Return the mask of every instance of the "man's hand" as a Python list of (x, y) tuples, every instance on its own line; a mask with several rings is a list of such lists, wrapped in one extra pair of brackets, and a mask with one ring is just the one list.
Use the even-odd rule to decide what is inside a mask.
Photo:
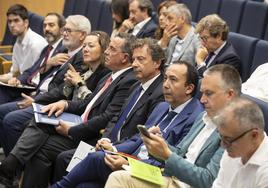
[(60, 101), (53, 103), (50, 104), (45, 106), (42, 108), (42, 112), (47, 113), (48, 113), (49, 118), (52, 114), (55, 114), (56, 117), (62, 114), (62, 113), (65, 109), (67, 106), (67, 101), (63, 100), (60, 100)]
[(17, 105), (20, 109), (23, 109), (28, 107), (31, 106), (34, 101), (34, 99), (30, 96), (27, 95), (23, 93), (21, 93), (21, 95), (24, 99), (18, 102)]
[(69, 69), (65, 75), (64, 81), (65, 81), (72, 84), (72, 85), (77, 86), (78, 83), (82, 81), (82, 77), (81, 77), (79, 72), (77, 72), (71, 64), (67, 65), (69, 66)]
[(120, 29), (119, 27), (119, 32), (126, 32), (128, 30), (133, 29), (135, 25), (134, 24), (132, 20), (131, 19), (127, 19), (123, 21), (123, 24), (122, 22)]
[(47, 66), (51, 67), (54, 66), (62, 65), (63, 64), (70, 59), (70, 56), (68, 54), (64, 53), (58, 53), (58, 54), (48, 59), (47, 64)]
[(161, 131), (159, 127), (160, 126), (153, 126), (149, 128), (148, 131), (153, 134), (156, 134), (161, 135)]
[(59, 122), (59, 126), (56, 127), (56, 131), (60, 134), (64, 136), (68, 136), (68, 132), (71, 126), (64, 122), (65, 121), (60, 120)]
[(169, 26), (168, 24), (164, 30), (162, 38), (160, 39), (160, 43), (162, 48), (166, 48), (168, 45), (170, 40), (173, 36), (178, 35), (178, 30), (176, 24), (170, 24)]
[(8, 79), (8, 84), (12, 86), (17, 86), (21, 84), (20, 80), (18, 80), (18, 79), (14, 77), (12, 78), (9, 80)]
[(114, 171), (122, 169), (122, 166), (123, 164), (128, 165), (128, 161), (123, 157), (118, 155), (114, 155), (106, 154), (104, 160), (106, 165), (107, 165)]
[(102, 149), (106, 150), (113, 151), (112, 143), (105, 139), (100, 139), (99, 141), (98, 139), (96, 146), (96, 150), (102, 150)]
[(155, 135), (151, 133), (150, 134), (150, 138), (149, 138), (145, 136), (141, 135), (141, 137), (146, 147), (148, 152), (153, 156), (159, 159), (166, 160), (167, 160), (172, 153), (173, 152), (169, 149), (167, 144), (163, 137), (159, 136), (160, 135)]
[(197, 65), (201, 65), (205, 60), (208, 55), (208, 52), (206, 48), (204, 47), (202, 47), (198, 49), (196, 55), (196, 57), (195, 57)]

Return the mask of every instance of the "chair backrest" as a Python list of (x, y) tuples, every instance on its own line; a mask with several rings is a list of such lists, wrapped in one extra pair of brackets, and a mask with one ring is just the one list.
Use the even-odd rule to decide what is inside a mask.
[(250, 74), (253, 73), (253, 72), (258, 66), (267, 62), (268, 62), (268, 41), (263, 40), (259, 40), (256, 45), (253, 58), (252, 63), (252, 65), (250, 69)]
[(181, 3), (185, 4), (189, 9), (191, 12), (192, 16), (192, 20), (193, 22), (197, 22), (198, 21), (197, 17), (198, 19), (198, 15), (200, 4), (200, 0), (181, 0)]
[(242, 15), (242, 18), (240, 26), (239, 33), (258, 38), (262, 39), (264, 35), (267, 19), (268, 4), (264, 3), (251, 1), (247, 1), (245, 5), (244, 11)]
[(113, 25), (112, 12), (111, 14), (110, 3), (106, 1), (103, 4), (103, 6), (102, 11), (100, 16), (98, 25), (97, 29), (103, 31), (107, 32), (110, 35), (112, 33)]
[(31, 12), (29, 12), (29, 25), (31, 29), (42, 36), (44, 35), (43, 30), (43, 25), (44, 17), (41, 16)]
[(268, 24), (267, 22), (266, 27), (264, 35), (264, 38), (263, 39), (268, 41)]
[(199, 20), (205, 16), (209, 15), (210, 14), (218, 14), (220, 9), (221, 4), (221, 0), (201, 0), (199, 12), (198, 16), (198, 20)]
[(16, 37), (12, 35), (8, 27), (8, 24), (6, 24), (5, 32), (4, 35), (1, 45), (14, 45), (15, 41), (16, 41)]
[(237, 32), (239, 31), (239, 29), (241, 18), (244, 8), (246, 1), (244, 0), (222, 0), (221, 6), (220, 9), (219, 14), (223, 20), (224, 20), (227, 22), (230, 29), (230, 31)]
[(79, 1), (73, 0), (65, 0), (63, 12), (64, 17), (66, 18), (70, 15), (72, 15), (74, 7), (75, 7), (75, 3)]
[(76, 1), (76, 2), (73, 8), (72, 13), (74, 15), (78, 14), (79, 15), (86, 15), (88, 7), (89, 0), (80, 0)]
[(262, 111), (264, 116), (265, 126), (265, 131), (268, 135), (268, 103), (265, 102), (261, 100), (251, 96), (245, 94), (241, 95), (243, 96), (254, 102), (259, 106)]
[(243, 82), (247, 80), (247, 79), (250, 75), (250, 70), (252, 63), (252, 61), (256, 44), (258, 40), (259, 39), (251, 37), (236, 33), (230, 32), (228, 38), (228, 39), (232, 44), (240, 58), (242, 62), (241, 73), (241, 77)]
[(92, 31), (96, 30), (98, 28), (99, 22), (102, 12), (103, 7), (105, 2), (103, 1), (105, 0), (90, 0), (89, 4), (88, 2), (88, 7), (87, 12), (85, 16), (90, 20), (92, 28)]

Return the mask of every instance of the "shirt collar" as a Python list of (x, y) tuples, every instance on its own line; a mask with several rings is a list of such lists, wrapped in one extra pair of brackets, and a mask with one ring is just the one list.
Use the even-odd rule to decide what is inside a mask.
[[(192, 99), (191, 97), (190, 99), (189, 99), (185, 102), (182, 104), (176, 107), (173, 111), (175, 111), (178, 115), (185, 107)], [(171, 105), (169, 108), (169, 111), (172, 111)]]
[(141, 85), (142, 88), (145, 92), (155, 80), (160, 74), (157, 75), (146, 82), (142, 84)]
[(180, 39), (178, 36), (177, 39), (178, 43), (180, 44), (184, 43), (185, 39), (187, 39), (190, 34), (190, 33), (194, 32), (194, 28), (192, 26), (186, 35), (183, 39)]
[(247, 162), (245, 165), (251, 165), (249, 164), (253, 165), (262, 166), (262, 164), (267, 163), (268, 159), (267, 160), (268, 146), (268, 139), (266, 133), (264, 133), (264, 138), (262, 142), (259, 146), (258, 148)]
[(203, 119), (203, 123), (204, 122), (206, 127), (210, 128), (214, 128), (212, 129), (217, 128), (215, 124), (213, 123), (212, 119), (208, 116), (207, 112), (205, 112), (202, 119)]
[(214, 55), (217, 55), (225, 45), (226, 44), (226, 40), (218, 49), (214, 51)]
[(152, 17), (148, 17), (148, 18), (140, 22), (134, 26), (134, 30), (136, 30), (140, 31), (140, 30), (151, 18)]
[(114, 80), (118, 77), (123, 73), (131, 68), (132, 67), (127, 67), (127, 68), (120, 70), (114, 73), (112, 73), (112, 74), (111, 77), (112, 75), (112, 80)]
[(76, 49), (72, 51), (68, 51), (68, 56), (69, 54), (70, 58), (76, 54), (76, 53), (82, 49), (82, 46), (81, 46)]
[(53, 49), (57, 49), (56, 48), (58, 45), (62, 40), (62, 38), (61, 38), (52, 45)]

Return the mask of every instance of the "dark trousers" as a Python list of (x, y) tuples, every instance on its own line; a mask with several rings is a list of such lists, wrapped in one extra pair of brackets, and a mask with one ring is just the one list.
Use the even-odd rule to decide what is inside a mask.
[(51, 188), (61, 188), (86, 187), (95, 188), (104, 187), (106, 181), (107, 181), (108, 177), (112, 171), (105, 163), (104, 160), (105, 155), (102, 151), (98, 151), (98, 152), (89, 153), (85, 159), (83, 160), (68, 173), (68, 175), (64, 176), (61, 180), (54, 184), (53, 184)]
[(22, 187), (28, 188), (31, 187), (39, 187), (37, 188), (47, 187), (54, 161), (56, 160), (57, 155), (63, 151), (69, 150), (77, 147), (78, 144), (71, 139), (67, 137), (59, 135), (55, 130), (54, 126), (43, 124), (36, 124), (34, 120), (32, 120), (27, 126), (13, 149), (10, 153), (16, 157), (20, 162), (23, 166), (25, 164), (24, 176), (22, 184)]
[(11, 150), (12, 150), (20, 136), (30, 120), (33, 118), (33, 111), (32, 107), (30, 107), (23, 109), (19, 109), (17, 106), (17, 102), (11, 102), (4, 104), (0, 105), (0, 142), (4, 150), (6, 156), (7, 155), (8, 155)]

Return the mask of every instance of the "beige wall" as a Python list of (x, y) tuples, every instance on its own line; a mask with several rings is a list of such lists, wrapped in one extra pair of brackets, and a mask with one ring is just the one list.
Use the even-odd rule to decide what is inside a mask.
[(5, 31), (6, 21), (6, 12), (9, 7), (14, 4), (19, 3), (24, 5), (28, 10), (38, 14), (44, 16), (49, 12), (56, 12), (62, 14), (64, 4), (64, 0), (0, 0), (0, 40), (2, 40)]

